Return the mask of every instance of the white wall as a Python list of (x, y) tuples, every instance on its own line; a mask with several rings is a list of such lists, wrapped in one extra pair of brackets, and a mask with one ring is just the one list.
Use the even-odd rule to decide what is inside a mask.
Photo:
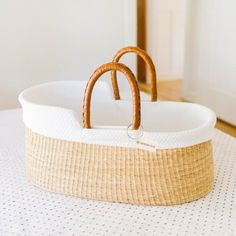
[[(20, 91), (32, 85), (52, 80), (69, 80), (88, 79), (91, 74), (98, 65), (110, 61), (117, 49), (130, 44), (136, 44), (136, 13), (135, 0), (69, 0), (0, 0), (0, 7), (0, 109), (12, 108), (18, 106), (17, 97)], [(133, 58), (128, 61), (134, 67), (135, 59)]]
[(148, 46), (148, 50), (154, 61), (157, 67), (159, 79), (178, 79), (183, 78), (184, 58), (185, 30), (186, 20), (185, 22), (186, 12), (186, 4), (187, 0), (148, 0), (147, 3), (147, 24), (148, 40), (147, 42)]
[(184, 84), (183, 95), (186, 99), (206, 105), (213, 109), (219, 117), (228, 122), (236, 125), (236, 22), (236, 0), (230, 0), (226, 1), (222, 0), (214, 0), (210, 1), (202, 0), (190, 0), (188, 7), (188, 20), (186, 48), (186, 66)]

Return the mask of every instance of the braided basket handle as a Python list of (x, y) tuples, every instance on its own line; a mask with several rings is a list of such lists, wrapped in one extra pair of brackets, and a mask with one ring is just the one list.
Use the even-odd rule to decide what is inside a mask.
[(85, 91), (83, 105), (83, 127), (86, 128), (91, 128), (90, 119), (90, 113), (91, 97), (94, 86), (97, 81), (105, 72), (112, 71), (119, 71), (124, 74), (128, 81), (132, 92), (133, 104), (133, 114), (132, 129), (136, 130), (139, 128), (140, 124), (140, 95), (138, 85), (134, 75), (130, 69), (124, 65), (119, 63), (115, 63), (111, 62), (112, 63), (108, 63), (101, 66), (93, 73), (88, 82)]
[[(129, 46), (121, 49), (116, 53), (113, 59), (113, 62), (119, 62), (120, 59), (124, 54), (132, 52), (132, 53), (136, 53), (138, 55), (144, 60), (148, 67), (150, 72), (151, 84), (151, 101), (157, 101), (157, 93), (156, 74), (155, 67), (152, 60), (148, 54), (143, 50), (137, 47), (133, 47)], [(119, 100), (120, 98), (119, 90), (117, 80), (116, 70), (111, 72), (112, 80), (112, 84), (114, 92), (114, 96), (116, 100)]]

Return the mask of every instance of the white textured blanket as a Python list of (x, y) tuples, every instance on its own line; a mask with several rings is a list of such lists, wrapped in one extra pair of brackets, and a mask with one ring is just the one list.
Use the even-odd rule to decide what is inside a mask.
[(63, 235), (67, 236), (78, 235), (138, 235), (142, 236), (161, 235), (178, 235), (182, 236), (201, 235), (236, 235), (236, 139), (235, 139), (215, 129), (214, 137), (215, 185), (213, 191), (206, 197), (194, 202), (178, 206), (160, 207), (148, 207), (93, 201), (81, 200), (77, 198), (63, 196), (46, 192), (30, 185), (24, 175), (24, 129), (21, 117), (21, 110), (0, 111), (0, 236), (25, 235), (29, 236), (48, 235), (52, 236)]

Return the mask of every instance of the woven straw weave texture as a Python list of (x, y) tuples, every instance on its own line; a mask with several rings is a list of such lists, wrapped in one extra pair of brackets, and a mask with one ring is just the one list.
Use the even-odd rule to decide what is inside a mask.
[(85, 144), (81, 143), (50, 138), (36, 133), (26, 127), (26, 167), (28, 179), (35, 185), (49, 191), (81, 198), (109, 201), (143, 205), (171, 205), (184, 203), (192, 201), (204, 196), (211, 190), (214, 181), (212, 153), (212, 145), (211, 141), (184, 148), (157, 150), (154, 154), (142, 149)]

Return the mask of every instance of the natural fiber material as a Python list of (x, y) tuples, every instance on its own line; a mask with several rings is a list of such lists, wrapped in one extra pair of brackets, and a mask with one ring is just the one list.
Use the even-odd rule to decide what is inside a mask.
[(195, 200), (205, 195), (211, 190), (213, 183), (213, 171), (212, 148), (211, 141), (185, 148), (158, 150), (154, 153), (139, 149), (120, 147), (114, 147), (102, 145), (94, 145), (49, 138), (26, 129), (26, 165), (27, 175), (29, 179), (33, 184), (46, 190), (67, 195), (76, 196), (81, 198), (101, 200), (134, 204), (151, 205), (169, 205), (185, 203)]

